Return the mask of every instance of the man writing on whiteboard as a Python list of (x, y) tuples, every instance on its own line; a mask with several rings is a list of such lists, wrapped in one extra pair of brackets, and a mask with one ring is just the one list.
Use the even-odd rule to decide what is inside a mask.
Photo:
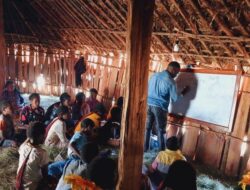
[(165, 141), (164, 136), (166, 132), (167, 118), (168, 108), (170, 101), (170, 99), (175, 102), (180, 96), (184, 96), (190, 88), (186, 87), (182, 90), (181, 95), (178, 95), (176, 85), (174, 79), (180, 71), (180, 65), (177, 61), (173, 61), (169, 63), (169, 64), (166, 70), (162, 72), (156, 73), (150, 78), (148, 86), (148, 97), (147, 101), (148, 107), (147, 112), (146, 129), (144, 147), (144, 152), (148, 151), (149, 147), (149, 143), (152, 129), (154, 123), (156, 128), (158, 137), (159, 147), (160, 150), (165, 150)]

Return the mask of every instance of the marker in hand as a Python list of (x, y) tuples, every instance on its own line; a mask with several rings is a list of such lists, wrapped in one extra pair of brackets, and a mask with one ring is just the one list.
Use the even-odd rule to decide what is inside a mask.
[(187, 93), (190, 89), (190, 87), (188, 86), (186, 86), (182, 89), (181, 94), (183, 96), (187, 94)]

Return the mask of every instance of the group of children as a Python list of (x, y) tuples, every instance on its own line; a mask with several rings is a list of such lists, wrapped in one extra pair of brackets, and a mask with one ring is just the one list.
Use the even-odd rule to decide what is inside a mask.
[[(43, 190), (50, 189), (65, 190), (72, 189), (72, 183), (76, 185), (80, 183), (77, 176), (84, 180), (80, 182), (84, 186), (94, 189), (110, 190), (115, 188), (117, 177), (117, 163), (109, 157), (109, 153), (100, 151), (100, 145), (114, 145), (114, 139), (119, 143), (123, 101), (122, 97), (118, 98), (116, 105), (107, 113), (104, 105), (97, 100), (97, 89), (90, 89), (90, 98), (86, 99), (84, 93), (78, 93), (73, 104), (71, 102), (71, 96), (67, 93), (63, 93), (60, 97), (60, 101), (50, 106), (46, 112), (40, 105), (40, 96), (36, 93), (32, 93), (29, 97), (30, 105), (22, 107), (23, 100), (18, 90), (16, 90), (13, 82), (7, 81), (0, 103), (0, 147), (4, 147), (19, 146), (19, 162), (16, 181), (16, 189), (21, 190)], [(142, 189), (158, 189), (162, 190), (168, 188), (175, 190), (187, 189), (192, 190), (196, 190), (196, 173), (179, 150), (178, 141), (176, 137), (171, 137), (166, 141), (167, 149), (159, 153), (150, 167), (143, 166), (142, 176), (148, 183), (142, 183)], [(55, 162), (50, 162), (49, 158), (44, 146), (48, 147), (67, 148), (67, 159)], [(184, 179), (183, 183), (178, 183), (177, 179)]]

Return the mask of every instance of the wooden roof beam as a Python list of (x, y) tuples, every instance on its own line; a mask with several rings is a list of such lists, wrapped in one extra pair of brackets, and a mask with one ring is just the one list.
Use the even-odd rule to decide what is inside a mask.
[(117, 10), (117, 9), (114, 5), (110, 0), (105, 1), (107, 2), (109, 6), (113, 9), (116, 14), (119, 15), (119, 16), (122, 20), (123, 23), (126, 23), (127, 22), (126, 17), (123, 16), (119, 10)]
[[(176, 7), (186, 23), (188, 24), (191, 30), (194, 34), (197, 34), (197, 30), (196, 27), (192, 21), (191, 22), (190, 16), (183, 7), (180, 6), (175, 0), (171, 0), (171, 1)], [(199, 40), (204, 47), (206, 51), (207, 50), (212, 56), (212, 53), (208, 47), (207, 46), (205, 42), (203, 42), (200, 38)], [(220, 67), (222, 68), (222, 65), (218, 62), (219, 61), (215, 59), (215, 60)]]
[[(233, 34), (222, 22), (219, 18), (219, 17), (216, 16), (216, 12), (215, 11), (206, 0), (202, 1), (202, 2), (206, 7), (208, 9), (206, 9), (218, 25), (222, 30), (224, 32), (228, 35), (231, 36), (233, 36)], [(237, 48), (245, 54), (245, 56), (249, 57), (248, 53), (246, 52), (245, 48), (242, 48), (239, 44), (235, 43), (237, 46)]]
[[(180, 25), (168, 10), (166, 6), (163, 4), (162, 4), (166, 14), (171, 18), (171, 22), (175, 23), (173, 25), (180, 29), (181, 29), (181, 26)], [(188, 41), (192, 47), (197, 53), (198, 55), (199, 53), (196, 47), (193, 43), (188, 37), (187, 39)], [(200, 57), (200, 58), (204, 63), (208, 63), (207, 62), (206, 58), (205, 60), (204, 57)], [(163, 22), (165, 28), (168, 30), (168, 29), (165, 23)]]
[(240, 29), (243, 34), (243, 35), (248, 36), (249, 36), (249, 32), (243, 27), (242, 22), (241, 24), (234, 12), (229, 9), (227, 4), (222, 0), (221, 2), (224, 6), (226, 8), (227, 12), (231, 17), (232, 18), (233, 18), (235, 22), (236, 22)]
[[(215, 35), (218, 33), (213, 30), (212, 29), (209, 25), (205, 17), (204, 17), (202, 12), (201, 11), (193, 1), (194, 0), (190, 0), (189, 2), (195, 11), (199, 13), (199, 15), (203, 22), (206, 26), (206, 27), (210, 29), (211, 32)], [(220, 43), (222, 47), (228, 51), (231, 56), (233, 56), (233, 53), (231, 49), (222, 42), (219, 41), (219, 45)], [(210, 37), (213, 35), (208, 36)], [(222, 36), (221, 36), (222, 38), (224, 37)], [(239, 62), (238, 63), (239, 65)]]

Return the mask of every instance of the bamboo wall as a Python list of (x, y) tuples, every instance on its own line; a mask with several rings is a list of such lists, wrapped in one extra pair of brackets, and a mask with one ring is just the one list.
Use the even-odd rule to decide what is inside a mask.
[[(125, 58), (123, 54), (114, 55), (113, 53), (102, 55), (98, 55), (83, 53), (87, 66), (87, 71), (83, 76), (83, 85), (81, 89), (75, 87), (74, 65), (79, 58), (80, 52), (70, 50), (68, 51), (50, 50), (31, 46), (13, 45), (7, 48), (6, 57), (5, 72), (6, 78), (15, 79), (19, 85), (21, 92), (38, 92), (42, 94), (52, 95), (56, 96), (65, 91), (73, 95), (80, 91), (84, 91), (87, 95), (89, 89), (93, 87), (99, 91), (99, 98), (106, 106), (110, 106), (112, 99), (124, 94), (124, 84)], [(250, 152), (249, 146), (250, 132), (249, 128), (250, 124), (249, 116), (250, 100), (250, 76), (242, 76), (242, 80), (238, 98), (236, 114), (234, 124), (233, 131), (226, 133), (219, 130), (213, 130), (208, 126), (194, 122), (184, 122), (169, 117), (168, 136), (175, 135), (179, 136), (182, 142), (182, 150), (186, 156), (192, 159), (214, 167), (231, 176), (236, 176), (241, 173), (246, 169), (250, 169), (250, 162), (249, 158)], [(158, 60), (151, 60), (150, 69), (150, 74), (156, 71), (160, 71), (167, 67), (167, 62)], [(45, 79), (45, 86), (38, 90), (37, 78), (42, 74)], [(241, 153), (243, 149), (246, 149), (245, 154)]]

